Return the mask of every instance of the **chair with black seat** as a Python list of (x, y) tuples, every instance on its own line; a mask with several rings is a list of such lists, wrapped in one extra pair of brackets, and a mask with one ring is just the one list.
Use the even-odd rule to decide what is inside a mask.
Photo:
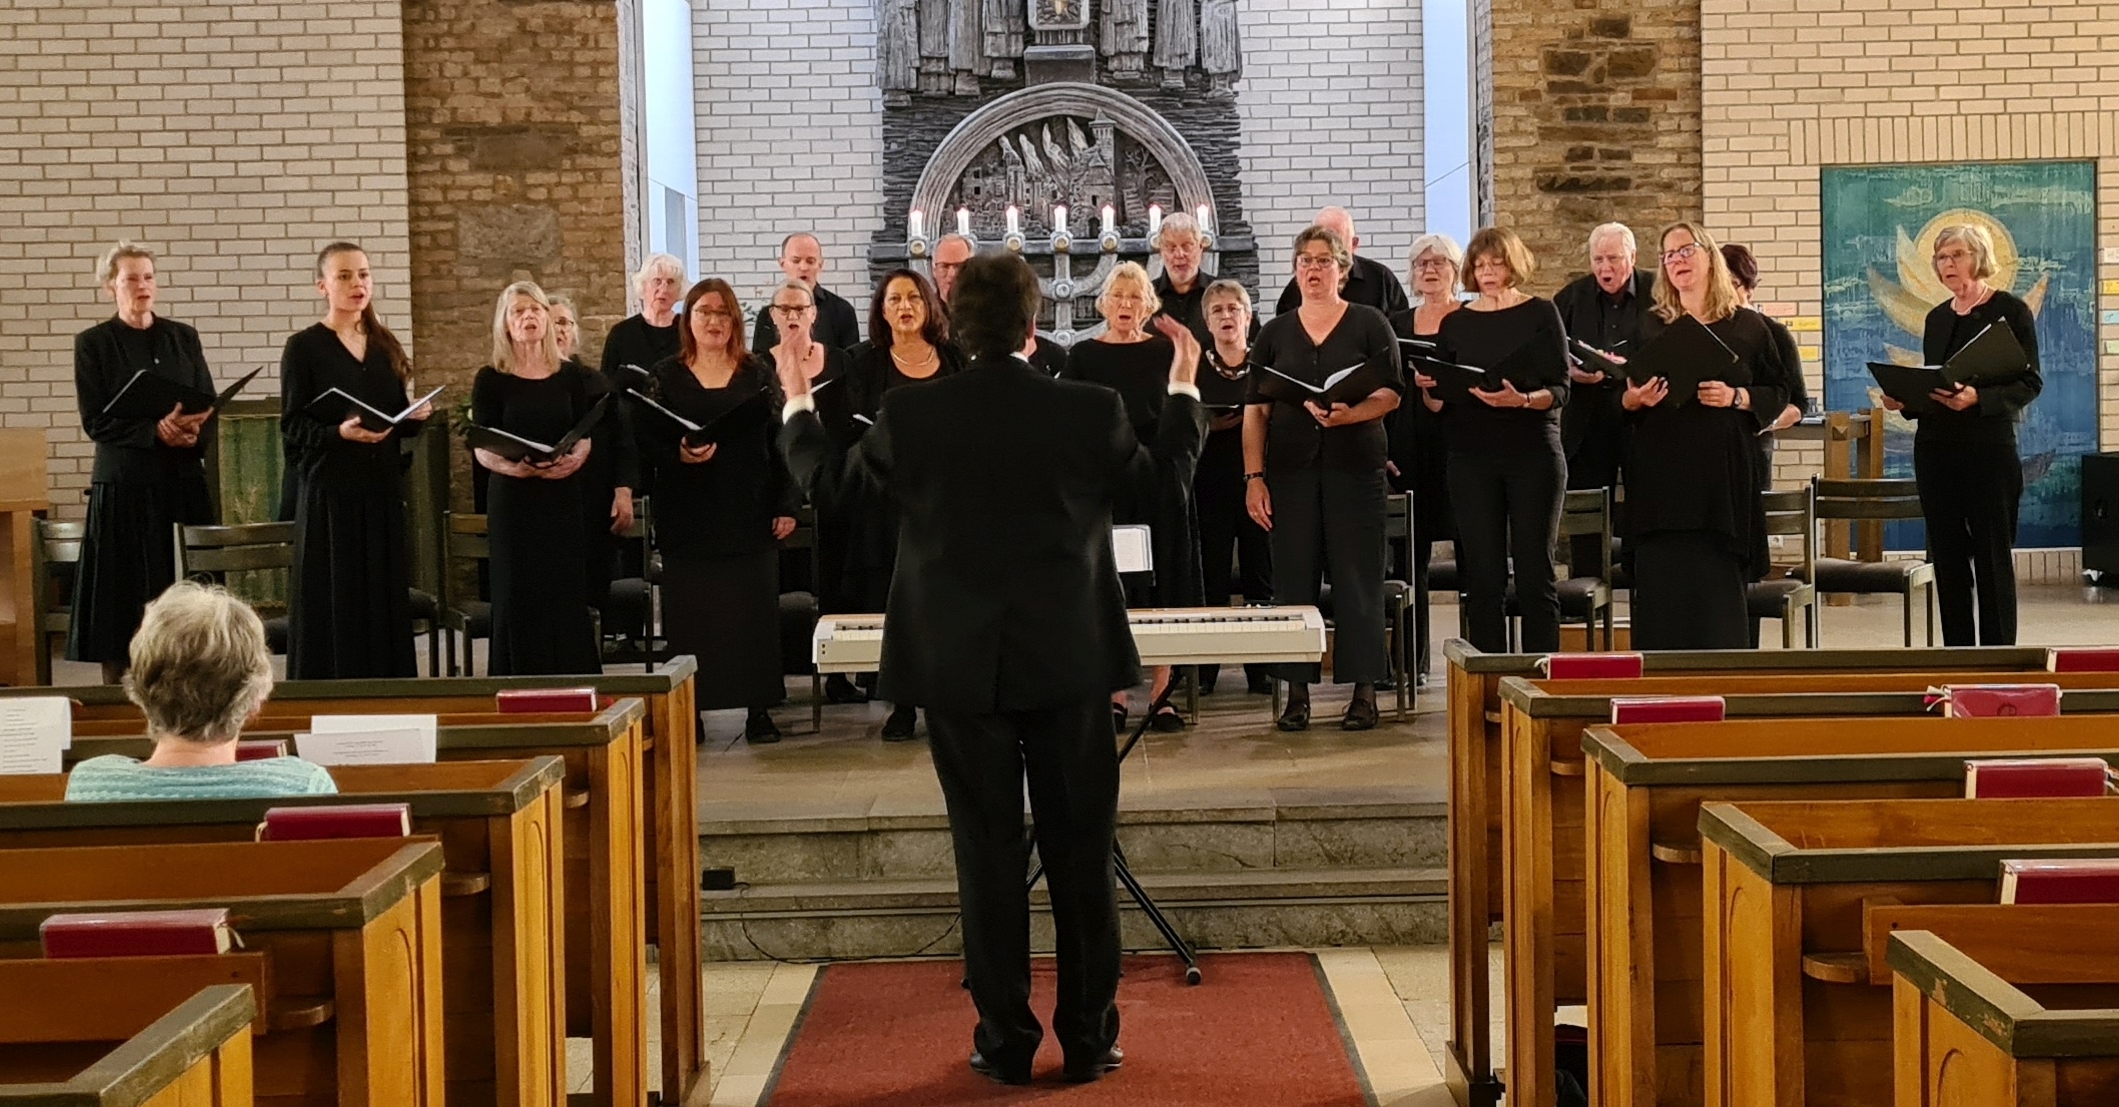
[[(812, 641), (820, 612), (819, 599), (811, 590), (782, 591), (779, 597), (779, 621), (781, 633), (781, 667), (783, 675), (807, 675), (811, 677), (812, 707), (812, 733), (820, 731), (824, 698), (822, 676), (817, 672), (812, 656)], [(795, 511), (796, 527), (779, 545), (784, 562), (789, 553), (807, 561), (805, 582), (816, 580), (816, 521), (814, 508), (806, 503)]]
[[(173, 524), (176, 578), (226, 584), (230, 574), (290, 570), (294, 562), (295, 523), (289, 522), (262, 522), (256, 523), (204, 526)], [(263, 618), (269, 648), (276, 654), (286, 654), (288, 641), (288, 620), (284, 613)]]
[(37, 589), (38, 639), (40, 643), (37, 672), (40, 683), (51, 684), (50, 662), (55, 637), (61, 649), (70, 631), (73, 580), (81, 558), (85, 534), (85, 522), (63, 522), (40, 518), (36, 520), (37, 535), (32, 552), (35, 559), (33, 580)]
[(1768, 536), (1801, 536), (1804, 558), (1790, 573), (1746, 585), (1746, 604), (1751, 620), (1774, 619), (1780, 620), (1784, 648), (1794, 649), (1796, 619), (1801, 616), (1804, 647), (1816, 648), (1818, 634), (1814, 584), (1808, 583), (1815, 573), (1808, 568), (1815, 560), (1814, 538), (1816, 517), (1810, 488), (1762, 492), (1761, 498), (1765, 516), (1765, 531)]
[[(477, 563), (489, 560), (491, 555), (487, 515), (447, 512), (444, 516), (443, 602), (440, 617), (442, 626), (448, 635), (448, 675), (475, 675), (474, 644), (477, 639), (491, 637), (492, 603), (474, 593), (459, 600), (454, 594), (455, 568), (457, 561)], [(468, 579), (476, 579), (476, 573), (469, 573)], [(460, 662), (457, 648), (461, 642)]]
[[(1597, 536), (1601, 559), (1593, 574), (1581, 573), (1570, 567), (1570, 576), (1557, 582), (1556, 589), (1562, 625), (1579, 620), (1584, 626), (1584, 646), (1609, 650), (1615, 648), (1612, 490), (1608, 488), (1569, 490), (1564, 495), (1558, 529), (1559, 547), (1569, 548), (1568, 540), (1576, 536)], [(1514, 651), (1520, 642), (1520, 606), (1513, 570), (1504, 597), (1504, 612), (1508, 615), (1510, 647)], [(1602, 645), (1598, 645), (1597, 625), (1602, 622)]]
[(1420, 644), (1417, 640), (1419, 622), (1415, 608), (1417, 592), (1411, 584), (1414, 494), (1410, 492), (1391, 493), (1386, 498), (1385, 531), (1388, 571), (1383, 586), (1383, 597), (1396, 701), (1396, 715), (1401, 721), (1415, 699), (1414, 670)]
[(612, 581), (608, 599), (599, 621), (599, 639), (602, 644), (602, 657), (606, 662), (623, 663), (640, 661), (650, 672), (658, 659), (654, 634), (659, 564), (649, 548), (650, 520), (649, 497), (635, 498), (633, 525), (618, 537), (621, 542), (638, 545), (641, 551), (642, 576), (621, 577)]
[[(1897, 595), (1903, 603), (1904, 645), (1912, 647), (1916, 601), (1925, 618), (1928, 645), (1934, 644), (1933, 566), (1923, 560), (1901, 559), (1873, 562), (1816, 555), (1808, 567), (1798, 567), (1797, 572), (1807, 571), (1817, 594)], [(1812, 477), (1814, 511), (1817, 521), (1919, 519), (1923, 517), (1915, 480), (1904, 478), (1868, 478), (1834, 479)], [(1819, 536), (1813, 531), (1811, 541), (1822, 551)]]

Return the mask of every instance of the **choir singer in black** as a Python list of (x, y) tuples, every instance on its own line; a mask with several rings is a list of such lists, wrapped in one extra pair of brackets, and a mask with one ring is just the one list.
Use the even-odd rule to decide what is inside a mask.
[[(1659, 239), (1662, 270), (1642, 349), (1631, 364), (1621, 403), (1632, 421), (1624, 478), (1628, 516), (1625, 549), (1631, 567), (1631, 640), (1636, 649), (1745, 649), (1752, 643), (1744, 586), (1762, 576), (1768, 559), (1764, 514), (1757, 474), (1756, 435), (1780, 417), (1787, 403), (1779, 354), (1761, 314), (1741, 308), (1721, 251), (1703, 229), (1683, 221), (1666, 228)], [(1633, 380), (1651, 367), (1669, 363), (1660, 342), (1679, 340), (1672, 327), (1704, 326), (1706, 333), (1689, 347), (1726, 364), (1698, 368), (1690, 395), (1673, 392), (1670, 375)]]
[(1914, 443), (1914, 469), (1924, 513), (1928, 559), (1935, 567), (1935, 589), (1945, 645), (2010, 645), (2017, 640), (2017, 611), (2013, 552), (2023, 480), (2015, 429), (2020, 414), (2043, 389), (2034, 316), (2025, 301), (1988, 283), (1994, 271), (1992, 236), (1977, 223), (1944, 227), (1937, 235), (1932, 264), (1953, 297), (1932, 309), (1926, 319), (1922, 353), (1927, 364), (1941, 365), (1989, 325), (2006, 326), (2029, 357), (2019, 375), (2003, 384), (1935, 392), (1931, 398), (1944, 409), (1920, 415), (1885, 395), (1882, 404), (1918, 421)]
[[(1295, 270), (1302, 303), (1264, 326), (1254, 347), (1244, 430), (1246, 504), (1251, 517), (1271, 534), (1275, 602), (1282, 604), (1315, 604), (1329, 572), (1335, 628), (1334, 680), (1355, 685), (1341, 724), (1347, 730), (1367, 730), (1377, 725), (1376, 685), (1391, 676), (1383, 609), (1387, 443), (1383, 420), (1398, 406), (1403, 385), (1395, 334), (1381, 311), (1341, 299), (1354, 259), (1338, 232), (1313, 224), (1295, 238)], [(1288, 683), (1288, 701), (1277, 724), (1283, 731), (1305, 730), (1310, 718), (1310, 685), (1322, 676), (1317, 664), (1288, 664), (1279, 673)], [(1372, 390), (1347, 402), (1285, 399), (1318, 388), (1344, 369)], [(1289, 392), (1286, 377), (1302, 382)]]
[[(1593, 228), (1588, 240), (1590, 273), (1563, 286), (1552, 298), (1568, 337), (1623, 360), (1638, 348), (1656, 274), (1653, 270), (1637, 268), (1637, 243), (1634, 233), (1624, 223), (1608, 222)], [(1582, 361), (1570, 347), (1570, 395), (1561, 416), (1561, 434), (1569, 489), (1618, 488), (1628, 420), (1619, 402), (1625, 380)], [(1577, 576), (1600, 569), (1602, 554), (1596, 547), (1597, 535), (1576, 535), (1566, 553)]]
[[(973, 364), (966, 372), (890, 395), (872, 427), (845, 460), (845, 477), (869, 483), (899, 502), (904, 520), (885, 626), (879, 693), (928, 708), (933, 759), (950, 816), (963, 920), (967, 983), (979, 1015), (970, 1066), (1003, 1083), (1026, 1083), (1043, 1030), (1030, 1006), (1029, 907), (1024, 881), (1031, 842), (1022, 814), (1025, 779), (1055, 919), (1061, 987), (1053, 1022), (1068, 1080), (1091, 1081), (1118, 1067), (1116, 990), (1121, 960), (1112, 858), (1119, 770), (1106, 706), (1112, 691), (1134, 685), (1139, 674), (1109, 531), (1115, 502), (1150, 492), (1170, 472), (1189, 482), (1207, 424), (1193, 382), (1200, 351), (1189, 330), (1165, 319), (1157, 327), (1175, 346), (1153, 448), (1139, 445), (1121, 399), (1106, 389), (1044, 378), (1018, 355), (1031, 336), (1039, 300), (1037, 279), (1024, 260), (1005, 254), (974, 257), (961, 271), (950, 300), (952, 332)], [(798, 477), (810, 477), (832, 455), (828, 433), (815, 416), (803, 381), (789, 374), (783, 446)]]
[[(1447, 489), (1447, 425), (1441, 401), (1422, 390), (1412, 402), (1402, 404), (1388, 419), (1390, 484), (1393, 492), (1412, 492), (1410, 579), (1415, 587), (1415, 654), (1412, 671), (1416, 683), (1424, 685), (1430, 662), (1430, 599), (1428, 582), (1433, 544), (1453, 534)], [(1422, 234), (1410, 247), (1414, 307), (1388, 316), (1394, 331), (1403, 342), (1416, 342), (1415, 350), (1432, 351), (1444, 318), (1461, 308), (1462, 249), (1446, 234)]]

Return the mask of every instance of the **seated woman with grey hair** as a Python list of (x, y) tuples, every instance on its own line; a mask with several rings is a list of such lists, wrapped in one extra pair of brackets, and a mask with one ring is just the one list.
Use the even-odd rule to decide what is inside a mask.
[(272, 690), (274, 679), (262, 621), (248, 605), (219, 588), (179, 580), (146, 607), (143, 620), (130, 645), (130, 669), (123, 681), (126, 693), (143, 712), (156, 749), (144, 762), (117, 754), (90, 758), (73, 768), (65, 797), (71, 801), (262, 798), (336, 793), (336, 785), (323, 767), (291, 756), (238, 762), (235, 746), (245, 724), (257, 714)]

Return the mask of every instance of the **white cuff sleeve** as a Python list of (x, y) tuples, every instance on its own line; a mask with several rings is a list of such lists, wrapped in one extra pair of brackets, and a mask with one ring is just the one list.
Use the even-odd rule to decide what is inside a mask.
[(804, 394), (790, 399), (784, 404), (782, 412), (782, 423), (790, 421), (795, 413), (802, 412), (814, 413), (817, 408), (812, 394)]
[(1201, 394), (1195, 384), (1176, 382), (1168, 383), (1167, 390), (1169, 395), (1180, 395), (1187, 396), (1197, 401), (1201, 400)]

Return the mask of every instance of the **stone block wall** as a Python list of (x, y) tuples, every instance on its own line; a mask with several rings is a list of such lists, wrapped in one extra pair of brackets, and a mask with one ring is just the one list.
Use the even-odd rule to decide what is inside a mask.
[(333, 238), (365, 244), (375, 271), (378, 310), (409, 344), (420, 335), (410, 313), (405, 101), (399, 5), (364, 1), (184, 4), (129, 0), (89, 5), (60, 0), (15, 0), (0, 13), (0, 217), (0, 426), (49, 428), (54, 515), (80, 518), (93, 448), (81, 431), (72, 379), (72, 335), (111, 313), (94, 286), (93, 263), (116, 238), (133, 238), (158, 250), (161, 312), (195, 326), (219, 381), (270, 365), (245, 395), (275, 396), (279, 353), (286, 336), (316, 321), (322, 309), (314, 285), (314, 252)]
[(1481, 221), (1507, 225), (1520, 233), (1541, 263), (1532, 289), (1545, 295), (1587, 270), (1587, 233), (1602, 221), (1624, 221), (1646, 242), (1664, 223), (1700, 216), (1700, 0), (1577, 0), (1557, 5), (1544, 0), (1478, 0), (1474, 13), (1475, 59), (1491, 61), (1490, 89), (1482, 82), (1479, 95), (1490, 98), (1492, 138), (1477, 134), (1475, 158), (1491, 159), (1481, 166)]

